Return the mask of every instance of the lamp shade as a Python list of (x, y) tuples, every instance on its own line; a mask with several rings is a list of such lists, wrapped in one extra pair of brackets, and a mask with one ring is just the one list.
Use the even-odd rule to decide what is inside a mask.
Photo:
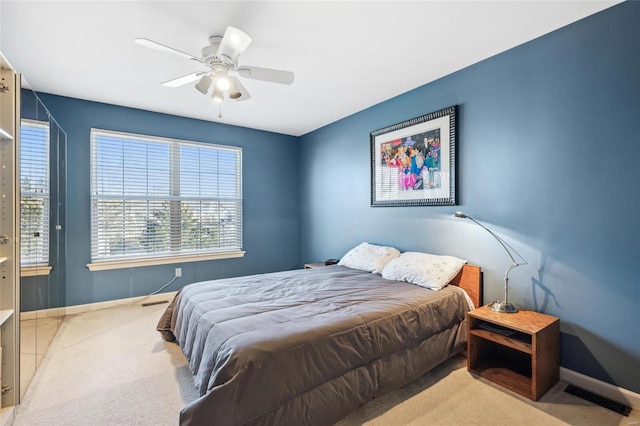
[(229, 77), (230, 83), (230, 87), (228, 91), (228, 95), (230, 99), (238, 101), (243, 101), (247, 100), (251, 98), (251, 96), (248, 92), (236, 77)]
[(224, 92), (216, 85), (215, 84), (213, 90), (212, 94), (212, 98), (215, 103), (222, 103), (224, 99)]
[(204, 94), (208, 94), (207, 93), (212, 82), (212, 79), (208, 74), (203, 76), (195, 86), (195, 88), (199, 91)]

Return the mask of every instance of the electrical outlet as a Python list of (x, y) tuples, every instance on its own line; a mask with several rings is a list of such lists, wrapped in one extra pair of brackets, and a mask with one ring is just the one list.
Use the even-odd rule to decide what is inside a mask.
[(182, 275), (182, 268), (175, 268), (175, 277), (181, 277)]

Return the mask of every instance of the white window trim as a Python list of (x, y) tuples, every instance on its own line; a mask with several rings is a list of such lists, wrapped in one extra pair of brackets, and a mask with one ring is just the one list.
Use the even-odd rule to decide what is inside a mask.
[(160, 256), (149, 258), (125, 259), (94, 262), (86, 265), (91, 272), (98, 271), (157, 265), (170, 264), (211, 260), (233, 258), (244, 257), (245, 251), (238, 250), (238, 251), (215, 252), (199, 254), (173, 255), (164, 257)]
[(20, 269), (20, 276), (22, 277), (45, 276), (49, 276), (52, 270), (52, 267), (48, 265), (30, 265), (26, 266), (22, 266)]
[[(92, 263), (85, 265), (91, 272), (96, 271), (158, 265), (211, 260), (244, 257), (245, 252), (240, 248), (234, 250), (218, 251), (203, 253), (194, 253), (159, 255), (147, 257), (122, 258), (118, 259), (93, 259)], [(208, 147), (239, 152), (242, 156), (242, 149), (241, 147), (191, 141), (169, 138), (108, 130), (96, 128), (92, 128), (90, 133), (99, 132), (128, 137), (133, 137), (150, 138), (159, 141), (196, 145), (200, 145)], [(244, 227), (244, 218), (242, 218), (241, 226)], [(240, 199), (243, 199), (241, 192)]]

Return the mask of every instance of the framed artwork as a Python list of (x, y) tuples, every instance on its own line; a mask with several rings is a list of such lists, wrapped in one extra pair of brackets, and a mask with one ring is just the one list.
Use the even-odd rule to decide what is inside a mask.
[(375, 131), (370, 133), (371, 175), (371, 206), (437, 206), (456, 204), (456, 154), (456, 128), (457, 106), (450, 107)]

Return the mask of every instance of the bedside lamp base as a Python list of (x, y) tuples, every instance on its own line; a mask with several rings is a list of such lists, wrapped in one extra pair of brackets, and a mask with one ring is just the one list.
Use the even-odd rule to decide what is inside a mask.
[(488, 305), (490, 309), (496, 312), (505, 313), (516, 313), (520, 310), (517, 308), (512, 304), (508, 302), (500, 301), (496, 301)]

